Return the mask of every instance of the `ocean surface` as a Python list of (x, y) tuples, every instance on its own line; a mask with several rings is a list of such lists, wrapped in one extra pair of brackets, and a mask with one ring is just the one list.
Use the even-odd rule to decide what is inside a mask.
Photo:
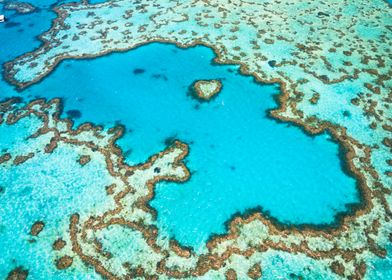
[[(327, 132), (316, 136), (308, 135), (298, 127), (271, 119), (269, 110), (279, 107), (274, 97), (281, 92), (277, 85), (265, 85), (239, 73), (239, 67), (234, 65), (218, 65), (213, 62), (214, 54), (211, 49), (201, 46), (185, 49), (168, 44), (154, 43), (123, 53), (117, 53), (94, 59), (82, 60), (68, 60), (62, 63), (47, 77), (40, 82), (20, 92), (1, 78), (0, 85), (0, 99), (15, 96), (23, 97), (25, 101), (41, 98), (50, 99), (60, 97), (63, 101), (63, 116), (73, 119), (75, 127), (85, 122), (92, 122), (108, 128), (118, 125), (125, 125), (125, 134), (118, 142), (129, 164), (144, 162), (149, 156), (162, 150), (175, 139), (188, 144), (191, 151), (184, 161), (192, 174), (186, 183), (158, 183), (154, 199), (149, 204), (156, 210), (160, 234), (174, 237), (183, 245), (192, 246), (196, 251), (202, 250), (211, 235), (224, 233), (226, 221), (236, 214), (259, 208), (280, 223), (291, 225), (333, 226), (339, 213), (349, 211), (347, 204), (359, 203), (360, 199), (354, 178), (345, 169), (338, 145)], [(14, 248), (0, 257), (1, 277), (8, 272), (14, 258), (21, 263), (36, 254), (33, 264), (47, 272), (53, 268), (43, 244), (28, 248), (24, 239), (19, 240), (6, 224), (12, 223), (16, 216), (27, 225), (45, 213), (48, 224), (54, 228), (60, 225), (62, 216), (84, 207), (78, 198), (83, 194), (90, 197), (89, 204), (101, 203), (102, 197), (88, 188), (98, 172), (106, 172), (97, 166), (80, 170), (78, 163), (67, 167), (73, 171), (55, 169), (66, 158), (74, 158), (73, 151), (59, 149), (48, 163), (38, 158), (31, 162), (26, 169), (1, 170), (0, 183), (16, 190), (0, 201), (0, 207), (9, 210), (1, 218), (0, 233), (1, 247)], [(50, 6), (66, 2), (29, 1), (40, 8), (37, 12), (25, 15), (18, 15), (11, 11), (2, 11), (10, 20), (0, 27), (1, 46), (0, 59), (1, 64), (39, 46), (36, 36), (49, 29), (51, 20), (55, 18)], [(221, 92), (209, 102), (202, 102), (190, 94), (190, 86), (198, 79), (219, 79), (223, 86)], [(21, 144), (25, 130), (6, 128), (1, 133), (0, 148)], [(56, 181), (67, 180), (76, 175), (84, 180), (75, 183), (80, 188), (63, 190), (53, 193)], [(32, 184), (35, 173), (47, 169), (46, 175)], [(40, 209), (45, 206), (52, 211), (27, 211), (20, 213), (22, 209)], [(21, 127), (33, 129), (34, 123), (21, 123)], [(41, 200), (33, 200), (39, 188)], [(71, 274), (56, 274), (56, 277), (70, 277)], [(29, 229), (21, 227), (17, 231), (24, 232)], [(40, 263), (38, 256), (48, 258)], [(91, 272), (87, 269), (79, 275)], [(105, 182), (96, 182), (103, 187)], [(384, 264), (375, 264), (382, 269)]]

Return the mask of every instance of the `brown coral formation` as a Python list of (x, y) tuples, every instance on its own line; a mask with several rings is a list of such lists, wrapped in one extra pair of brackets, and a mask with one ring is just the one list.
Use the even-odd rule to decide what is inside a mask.
[(195, 82), (194, 82), (192, 87), (193, 87), (192, 93), (193, 91), (193, 93), (198, 99), (206, 101), (210, 100), (212, 98), (221, 91), (222, 85), (222, 83), (218, 80), (199, 80)]
[(53, 250), (57, 250), (56, 251), (60, 250), (64, 248), (66, 244), (66, 240), (65, 242), (62, 238), (59, 238), (55, 240), (52, 246)]
[(261, 265), (257, 263), (258, 264), (255, 264), (248, 270), (247, 275), (252, 279), (260, 279), (262, 276), (262, 272)]
[(44, 229), (45, 225), (44, 222), (40, 221), (36, 221), (32, 226), (30, 232), (31, 235), (34, 236), (38, 236), (40, 232)]
[(86, 165), (89, 161), (90, 163), (91, 157), (88, 155), (81, 155), (79, 159), (78, 160), (79, 164), (82, 166)]
[(228, 280), (237, 280), (237, 275), (235, 271), (236, 270), (230, 269), (228, 269), (225, 274), (225, 279)]
[(26, 155), (19, 155), (15, 157), (14, 162), (15, 165), (18, 165), (23, 163), (34, 156), (34, 153), (30, 153)]
[(56, 260), (56, 268), (60, 270), (63, 270), (68, 268), (72, 265), (73, 261), (73, 258), (69, 256), (66, 255)]
[(28, 270), (23, 268), (24, 267), (18, 266), (20, 267), (17, 267), (8, 273), (7, 280), (26, 280), (28, 276)]

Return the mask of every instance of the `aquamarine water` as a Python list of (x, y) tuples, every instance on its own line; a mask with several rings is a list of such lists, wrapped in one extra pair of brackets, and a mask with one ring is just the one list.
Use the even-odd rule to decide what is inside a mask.
[[(348, 210), (345, 204), (359, 201), (354, 179), (343, 172), (338, 154), (338, 145), (332, 141), (328, 133), (311, 138), (297, 127), (277, 122), (268, 117), (268, 110), (278, 107), (273, 96), (279, 93), (279, 88), (273, 85), (261, 85), (251, 78), (240, 75), (237, 66), (219, 66), (211, 63), (214, 56), (210, 48), (198, 47), (184, 50), (171, 45), (154, 43), (126, 53), (110, 55), (99, 59), (63, 62), (46, 80), (23, 91), (25, 97), (64, 98), (64, 116), (74, 116), (76, 125), (89, 121), (109, 127), (117, 123), (125, 125), (127, 132), (118, 144), (122, 147), (129, 163), (137, 163), (145, 160), (153, 153), (160, 151), (174, 138), (189, 143), (190, 153), (185, 162), (192, 173), (190, 180), (184, 184), (158, 184), (155, 198), (150, 204), (158, 211), (158, 221), (163, 233), (176, 237), (182, 244), (201, 247), (211, 234), (225, 232), (224, 223), (235, 213), (260, 206), (273, 217), (284, 223), (295, 224), (332, 224), (337, 213)], [(220, 79), (224, 85), (221, 93), (209, 103), (201, 103), (189, 95), (189, 87), (196, 79)], [(15, 95), (14, 90), (7, 86), (6, 95)]]
[[(281, 223), (298, 225), (309, 224), (316, 226), (332, 225), (336, 222), (335, 215), (348, 210), (347, 204), (360, 202), (354, 179), (343, 169), (338, 146), (327, 133), (311, 137), (295, 126), (270, 119), (268, 111), (277, 107), (273, 97), (281, 92), (276, 85), (263, 85), (238, 73), (238, 67), (231, 65), (215, 65), (212, 61), (214, 54), (210, 49), (201, 46), (188, 49), (179, 49), (173, 45), (153, 43), (131, 51), (88, 60), (66, 60), (57, 69), (40, 83), (19, 92), (2, 79), (0, 83), (0, 97), (22, 96), (26, 101), (41, 97), (50, 98), (61, 97), (64, 103), (63, 117), (73, 117), (76, 126), (87, 121), (103, 125), (107, 128), (120, 123), (126, 127), (126, 134), (118, 142), (130, 164), (145, 161), (150, 155), (162, 150), (175, 138), (189, 144), (190, 152), (185, 161), (192, 174), (190, 180), (184, 184), (170, 183), (158, 183), (151, 205), (157, 211), (160, 234), (173, 236), (182, 244), (201, 249), (211, 235), (225, 232), (225, 222), (234, 214), (258, 207)], [(76, 162), (77, 153), (62, 146), (50, 156), (39, 156), (21, 166), (10, 169), (0, 169), (0, 186), (6, 186), (6, 191), (0, 195), (0, 249), (5, 248), (0, 259), (0, 279), (18, 264), (30, 268), (30, 279), (45, 279), (48, 275), (57, 279), (91, 279), (97, 277), (90, 267), (85, 266), (76, 257), (74, 266), (64, 272), (56, 270), (52, 261), (57, 257), (51, 249), (52, 242), (68, 225), (68, 218), (71, 213), (84, 211), (97, 206), (107, 207), (104, 189), (106, 176), (95, 176), (107, 172), (100, 166), (86, 166), (82, 171)], [(63, 3), (46, 0), (30, 2), (40, 8), (36, 13), (25, 15), (18, 15), (10, 11), (2, 11), (10, 18), (10, 25), (0, 25), (0, 38), (8, 38), (1, 41), (0, 64), (41, 45), (35, 37), (50, 27), (50, 20), (55, 18), (50, 5)], [(15, 146), (24, 149), (23, 140), (34, 128), (35, 121), (25, 120), (14, 126), (0, 129), (0, 150)], [(201, 103), (189, 94), (189, 87), (196, 79), (220, 79), (223, 85), (222, 91), (211, 102)], [(265, 277), (273, 280), (287, 270), (287, 275), (295, 270), (288, 263), (288, 255), (272, 257), (266, 264)], [(391, 278), (389, 260), (374, 261), (375, 269), (370, 269), (369, 279), (387, 279)], [(47, 226), (36, 243), (29, 243), (29, 226), (38, 219), (45, 219)], [(107, 242), (121, 243), (121, 237), (132, 235), (125, 230), (123, 235)], [(66, 162), (67, 168), (57, 169)], [(84, 178), (77, 181), (73, 178)]]
[[(103, 188), (109, 183), (106, 168), (100, 164), (89, 164), (82, 169), (77, 161), (79, 154), (69, 146), (61, 146), (49, 155), (42, 153), (37, 155), (32, 159), (21, 165), (10, 168), (0, 166), (0, 186), (4, 188), (0, 194), (0, 246), (1, 250), (0, 265), (0, 278), (5, 279), (7, 274), (17, 266), (22, 266), (29, 270), (29, 279), (93, 279), (97, 277), (90, 267), (85, 266), (76, 258), (72, 270), (57, 270), (53, 261), (59, 257), (52, 249), (53, 241), (62, 236), (69, 226), (69, 216), (76, 212), (84, 213), (94, 207), (108, 207), (108, 202)], [(29, 234), (31, 225), (38, 220), (45, 221), (45, 229), (40, 233), (39, 238), (34, 238)], [(21, 134), (14, 132), (15, 140), (20, 140)], [(14, 129), (26, 131), (21, 127), (15, 126)], [(0, 129), (1, 136), (5, 132)], [(99, 178), (96, 174), (100, 174)]]

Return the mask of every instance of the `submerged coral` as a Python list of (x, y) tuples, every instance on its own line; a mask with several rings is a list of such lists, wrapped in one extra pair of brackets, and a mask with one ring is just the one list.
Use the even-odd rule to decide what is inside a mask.
[[(252, 75), (259, 81), (280, 83), (283, 92), (280, 97), (280, 108), (272, 112), (273, 117), (301, 125), (308, 133), (315, 134), (328, 129), (343, 146), (347, 168), (357, 177), (363, 201), (362, 206), (349, 215), (341, 218), (340, 227), (325, 229), (288, 227), (274, 221), (259, 211), (253, 211), (244, 216), (235, 216), (228, 224), (228, 234), (212, 237), (207, 246), (208, 252), (199, 254), (159, 235), (154, 211), (148, 204), (153, 197), (155, 184), (161, 180), (185, 181), (190, 174), (182, 162), (187, 153), (187, 145), (177, 141), (170, 147), (138, 166), (128, 166), (114, 141), (121, 135), (121, 128), (107, 130), (88, 124), (73, 130), (69, 122), (58, 118), (59, 101), (35, 101), (23, 108), (16, 108), (13, 100), (1, 104), (0, 122), (4, 125), (13, 125), (34, 115), (43, 120), (42, 126), (28, 136), (44, 140), (36, 149), (9, 151), (0, 155), (0, 165), (23, 165), (32, 160), (37, 152), (50, 153), (62, 146), (84, 147), (79, 159), (82, 168), (97, 160), (104, 164), (111, 182), (105, 190), (109, 207), (89, 210), (85, 213), (74, 213), (69, 219), (69, 233), (64, 230), (65, 249), (95, 268), (98, 273), (112, 279), (143, 276), (152, 278), (167, 277), (196, 277), (237, 278), (258, 277), (268, 266), (268, 261), (276, 255), (299, 259), (306, 263), (317, 263), (332, 278), (337, 277), (358, 279), (366, 276), (367, 264), (373, 257), (385, 257), (391, 229), (391, 111), (392, 66), (390, 6), (383, 1), (336, 1), (304, 3), (290, 0), (277, 2), (170, 1), (163, 3), (155, 1), (133, 3), (123, 0), (113, 0), (102, 4), (74, 3), (56, 8), (58, 16), (50, 30), (41, 36), (44, 43), (41, 47), (14, 60), (5, 65), (5, 77), (21, 89), (44, 78), (62, 59), (95, 57), (115, 51), (127, 50), (154, 41), (172, 42), (184, 47), (202, 44), (213, 48), (217, 55), (216, 62), (241, 64), (241, 72)], [(61, 269), (71, 265), (74, 261), (64, 255), (57, 263)]]
[[(146, 163), (131, 167), (124, 163), (122, 153), (114, 143), (122, 133), (121, 127), (105, 131), (90, 124), (85, 124), (73, 131), (71, 121), (59, 119), (59, 100), (50, 101), (36, 100), (22, 108), (15, 100), (9, 100), (1, 104), (1, 125), (13, 126), (26, 119), (39, 117), (41, 125), (32, 129), (28, 138), (37, 140), (35, 145), (29, 145), (33, 151), (8, 149), (9, 157), (3, 161), (2, 165), (12, 166), (16, 164), (13, 159), (32, 153), (28, 159), (19, 165), (25, 164), (37, 154), (44, 153), (48, 155), (68, 144), (91, 158), (87, 165), (96, 160), (107, 169), (109, 178), (106, 194), (107, 207), (95, 209), (87, 209), (83, 215), (76, 213), (62, 219), (69, 220), (69, 232), (65, 231), (61, 240), (71, 240), (69, 242), (54, 240), (54, 249), (66, 252), (73, 252), (85, 262), (94, 266), (97, 272), (109, 278), (118, 278), (150, 275), (153, 279), (159, 276), (180, 277), (205, 276), (217, 273), (237, 275), (242, 278), (242, 273), (253, 275), (260, 274), (258, 266), (271, 251), (293, 253), (299, 257), (307, 257), (317, 260), (321, 266), (329, 267), (333, 272), (343, 276), (362, 277), (366, 271), (366, 259), (371, 255), (385, 256), (385, 250), (381, 247), (385, 242), (385, 236), (389, 226), (389, 206), (386, 202), (386, 197), (390, 192), (381, 186), (372, 184), (373, 179), (369, 173), (373, 170), (368, 164), (369, 149), (346, 136), (347, 160), (362, 182), (366, 208), (358, 210), (354, 216), (345, 218), (342, 228), (328, 231), (312, 229), (284, 228), (267, 219), (259, 212), (251, 213), (246, 217), (235, 217), (230, 223), (228, 234), (212, 238), (207, 244), (208, 253), (198, 254), (172, 240), (160, 236), (156, 224), (155, 211), (147, 205), (154, 195), (155, 184), (162, 180), (184, 181), (189, 177), (189, 173), (181, 161), (187, 154), (187, 146), (181, 142), (175, 141), (172, 146), (160, 153), (151, 157)], [(73, 258), (66, 254), (61, 256), (55, 261), (58, 268), (63, 269), (72, 266)], [(344, 129), (339, 131), (344, 136)]]
[(4, 9), (9, 10), (14, 10), (18, 13), (23, 14), (31, 13), (35, 11), (37, 9), (32, 4), (23, 2), (10, 2), (5, 4)]

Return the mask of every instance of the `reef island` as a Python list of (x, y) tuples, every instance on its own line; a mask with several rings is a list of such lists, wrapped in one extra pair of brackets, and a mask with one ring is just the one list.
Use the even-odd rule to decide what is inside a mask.
[(220, 81), (216, 80), (198, 80), (200, 81), (196, 81), (193, 85), (193, 90), (196, 97), (206, 101), (211, 99), (213, 97), (220, 92), (222, 85)]
[[(336, 279), (392, 279), (390, 258), (392, 237), (392, 5), (383, 0), (279, 1), (160, 1), (107, 0), (97, 3), (83, 0), (60, 5), (56, 3), (36, 8), (10, 1), (0, 2), (5, 11), (11, 8), (23, 14), (14, 17), (0, 36), (13, 44), (28, 35), (30, 28), (40, 33), (39, 42), (26, 40), (14, 51), (5, 41), (7, 55), (0, 56), (3, 67), (3, 79), (0, 84), (0, 206), (0, 277), (10, 279), (83, 279)], [(228, 183), (237, 179), (243, 182), (242, 190), (251, 198), (281, 182), (268, 199), (249, 208), (233, 211), (222, 226), (221, 231), (211, 231), (207, 239), (200, 238), (199, 247), (188, 245), (185, 237), (203, 231), (203, 226), (191, 228), (183, 239), (168, 229), (172, 223), (191, 225), (192, 214), (165, 220), (178, 208), (191, 209), (200, 194), (208, 191), (217, 195), (194, 209), (203, 209), (217, 205), (240, 205), (239, 193), (229, 191)], [(307, 170), (309, 180), (303, 184), (298, 175), (307, 164), (295, 164), (292, 173), (282, 176), (251, 170), (259, 164), (278, 171), (288, 163), (272, 153), (287, 149), (287, 154), (297, 160), (310, 155), (305, 144), (289, 146), (289, 137), (277, 138), (288, 124), (301, 131), (290, 139), (305, 137), (302, 143), (315, 145), (328, 136), (322, 156), (313, 161), (325, 168), (315, 173), (316, 163)], [(202, 45), (215, 54), (210, 67), (229, 67), (216, 73), (196, 59), (205, 56), (197, 54), (187, 69), (197, 69), (193, 84), (182, 78), (191, 74), (170, 55), (184, 55), (180, 49), (192, 50)], [(256, 109), (251, 89), (237, 85), (236, 75), (248, 79), (249, 85), (276, 85), (280, 92), (273, 92), (276, 104)], [(297, 209), (293, 198), (306, 192), (311, 201), (320, 191), (325, 208), (304, 208), (301, 215), (288, 215)], [(260, 137), (246, 116), (252, 112), (269, 121)], [(193, 201), (171, 190), (170, 186), (192, 193), (188, 187), (196, 178), (207, 178), (192, 195)], [(94, 70), (80, 71), (94, 62), (112, 79), (102, 85)], [(18, 17), (34, 17), (40, 13), (48, 18), (46, 28)], [(339, 205), (332, 205), (332, 190), (346, 190)], [(330, 176), (330, 158), (344, 175)], [(189, 136), (194, 129), (209, 127), (197, 140)], [(182, 90), (185, 95), (172, 97), (164, 84), (172, 83), (171, 91)], [(158, 43), (158, 50), (159, 59), (147, 54), (148, 48)], [(185, 94), (190, 84), (198, 99), (210, 102), (198, 102)], [(236, 147), (255, 147), (247, 158)], [(127, 53), (141, 53), (127, 61), (115, 57)], [(220, 215), (218, 211), (199, 219), (207, 223)], [(117, 111), (128, 117), (105, 122)], [(251, 182), (264, 177), (263, 186), (252, 187)], [(162, 45), (173, 44), (179, 49), (164, 51)], [(255, 153), (267, 143), (276, 143), (274, 147)], [(154, 134), (167, 138), (150, 144)], [(189, 127), (196, 122), (195, 127), (182, 133), (178, 127)], [(140, 155), (132, 145), (136, 143), (142, 143)], [(239, 160), (234, 164), (225, 160), (228, 155)], [(132, 87), (121, 80), (132, 76)], [(216, 159), (216, 168), (203, 168)], [(101, 101), (116, 100), (112, 107)], [(236, 139), (220, 149), (234, 134)], [(135, 63), (134, 70), (124, 67), (129, 63)], [(273, 127), (279, 125), (283, 128), (274, 134)], [(167, 127), (170, 135), (158, 134)], [(161, 196), (170, 202), (158, 204)], [(350, 186), (355, 186), (355, 194), (349, 193)], [(275, 197), (286, 198), (273, 204)], [(237, 133), (233, 127), (246, 128)], [(146, 94), (138, 95), (134, 92), (144, 90)], [(230, 123), (230, 129), (218, 129)], [(217, 188), (221, 180), (226, 188)], [(73, 112), (68, 118), (62, 112)], [(151, 122), (153, 114), (161, 114)], [(322, 195), (319, 186), (325, 186)]]

